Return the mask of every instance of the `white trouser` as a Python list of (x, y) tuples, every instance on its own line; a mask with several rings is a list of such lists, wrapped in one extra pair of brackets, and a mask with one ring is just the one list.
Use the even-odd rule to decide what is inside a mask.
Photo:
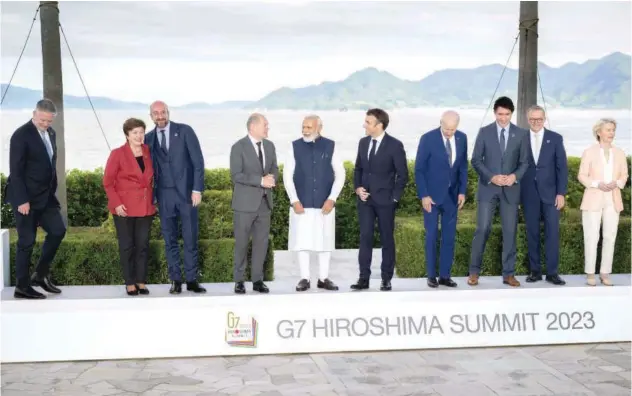
[[(298, 259), (300, 267), (301, 279), (305, 279), (310, 280), (310, 251), (298, 251)], [(328, 278), (329, 262), (330, 264), (331, 252), (317, 252), (319, 264), (319, 279), (323, 281)]]
[(615, 243), (618, 228), (619, 214), (614, 208), (612, 192), (602, 192), (603, 196), (603, 203), (601, 211), (582, 211), (582, 220), (584, 237), (585, 259), (585, 274), (595, 274), (596, 269), (597, 249), (600, 237), (599, 233), (601, 226), (603, 238), (602, 245), (600, 274), (610, 274), (612, 271), (612, 267)]

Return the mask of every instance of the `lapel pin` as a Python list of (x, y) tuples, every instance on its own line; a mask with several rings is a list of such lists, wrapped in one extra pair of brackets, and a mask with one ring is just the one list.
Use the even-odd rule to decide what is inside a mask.
[(514, 138), (515, 136), (516, 135), (512, 133), (511, 137)]
[(178, 135), (178, 133), (175, 133), (174, 136), (177, 137)]
[(546, 142), (547, 144), (550, 143), (550, 140), (547, 140)]

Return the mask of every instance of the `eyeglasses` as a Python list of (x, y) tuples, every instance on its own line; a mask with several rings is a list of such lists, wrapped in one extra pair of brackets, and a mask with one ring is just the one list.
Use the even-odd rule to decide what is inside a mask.
[(544, 121), (544, 119), (542, 118), (529, 118), (528, 121), (531, 122), (535, 122), (540, 123)]

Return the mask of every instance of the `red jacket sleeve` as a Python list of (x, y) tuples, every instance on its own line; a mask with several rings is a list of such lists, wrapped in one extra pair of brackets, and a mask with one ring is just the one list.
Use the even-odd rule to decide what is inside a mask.
[(108, 208), (113, 211), (114, 209), (122, 204), (120, 197), (116, 191), (116, 182), (120, 168), (120, 159), (119, 150), (115, 150), (111, 152), (106, 164), (103, 180), (104, 187), (108, 200)]

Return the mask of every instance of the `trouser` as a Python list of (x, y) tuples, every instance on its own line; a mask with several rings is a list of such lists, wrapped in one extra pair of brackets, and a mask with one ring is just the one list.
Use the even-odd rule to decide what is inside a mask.
[(257, 212), (244, 212), (234, 211), (234, 221), (233, 225), (234, 229), (235, 244), (234, 253), (234, 282), (244, 282), (247, 265), (248, 248), (251, 235), (252, 237), (251, 281), (255, 282), (264, 280), (264, 265), (267, 254), (271, 219), (271, 210), (264, 195)]
[(150, 233), (153, 216), (137, 217), (121, 217), (117, 215), (113, 216), (116, 229), (119, 247), (120, 262), (124, 279), (126, 285), (145, 284), (147, 280), (148, 252), (149, 246)]
[(612, 267), (615, 243), (618, 229), (619, 213), (615, 210), (613, 202), (612, 192), (602, 192), (603, 196), (603, 208), (599, 211), (582, 211), (582, 220), (584, 236), (585, 262), (585, 274), (595, 274), (596, 270), (597, 249), (600, 236), (600, 228), (602, 228), (602, 234), (603, 238), (602, 242), (600, 274), (610, 274), (612, 271)]
[(18, 236), (16, 254), (16, 286), (23, 288), (30, 286), (29, 268), (37, 231), (38, 225), (42, 227), (47, 234), (41, 249), (41, 254), (36, 268), (36, 272), (39, 278), (45, 277), (49, 274), (50, 266), (63, 239), (66, 233), (66, 228), (63, 222), (60, 211), (58, 207), (49, 206), (42, 209), (35, 209), (31, 208), (28, 215), (23, 215), (17, 211), (17, 207), (13, 210), (16, 226)]
[[(305, 279), (310, 280), (310, 251), (301, 251), (297, 252), (300, 269), (301, 279)], [(328, 251), (324, 252), (317, 252), (318, 259), (319, 265), (319, 279), (323, 281), (328, 278), (328, 274), (331, 255), (331, 252)]]

